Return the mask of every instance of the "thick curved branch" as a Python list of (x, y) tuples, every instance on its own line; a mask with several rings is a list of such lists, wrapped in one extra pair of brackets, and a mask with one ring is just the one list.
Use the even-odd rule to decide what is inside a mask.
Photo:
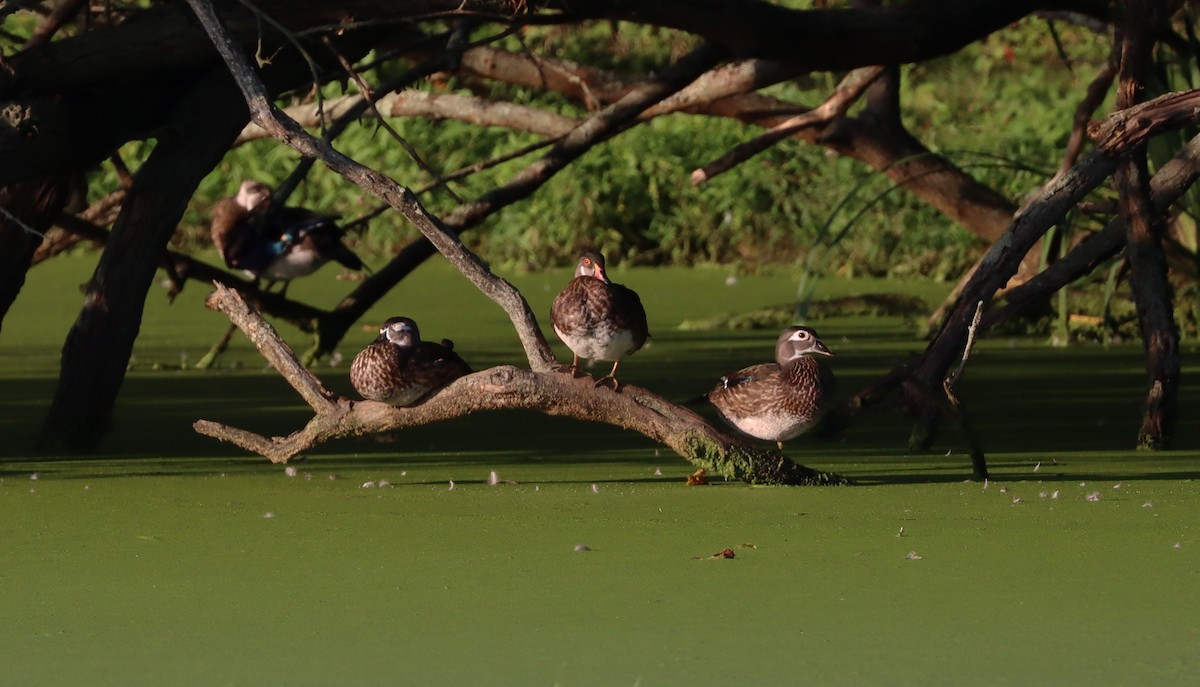
[(285, 437), (267, 437), (203, 419), (193, 424), (198, 433), (233, 443), (279, 464), (335, 438), (385, 432), (451, 419), (487, 410), (523, 409), (609, 424), (638, 432), (675, 450), (686, 459), (710, 472), (757, 484), (845, 484), (845, 478), (798, 465), (779, 452), (757, 448), (713, 429), (701, 416), (643, 389), (625, 383), (618, 394), (603, 386), (597, 388), (589, 377), (577, 378), (567, 374), (533, 372), (503, 365), (462, 377), (416, 406), (399, 408), (371, 401), (354, 401), (330, 393), (304, 368), (266, 322), (234, 290), (218, 285), (206, 305), (223, 313), (248, 334), (271, 363), (317, 412), (304, 428)]
[(569, 18), (619, 19), (683, 30), (728, 47), (737, 54), (774, 59), (805, 70), (847, 70), (878, 64), (900, 64), (921, 61), (949, 54), (1037, 10), (1076, 10), (1098, 16), (1107, 11), (1105, 3), (1084, 0), (1046, 3), (1033, 0), (976, 0), (972, 2), (911, 1), (879, 7), (797, 10), (760, 0), (740, 0), (736, 2), (697, 2), (693, 0), (562, 0), (561, 4)]
[(1169, 93), (1115, 112), (1104, 119), (1088, 127), (1088, 135), (1097, 142), (1098, 149), (1121, 155), (1156, 134), (1196, 124), (1200, 119), (1200, 88), (1187, 91)]

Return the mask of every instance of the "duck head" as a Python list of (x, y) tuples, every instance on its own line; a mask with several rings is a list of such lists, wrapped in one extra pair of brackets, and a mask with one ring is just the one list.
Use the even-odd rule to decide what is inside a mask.
[(590, 277), (595, 278), (606, 283), (611, 283), (605, 271), (605, 259), (601, 253), (594, 251), (586, 251), (580, 255), (575, 272), (575, 277)]
[(390, 343), (402, 347), (411, 347), (421, 342), (417, 324), (412, 319), (405, 317), (394, 317), (387, 320), (381, 327), (377, 341)]
[(786, 329), (779, 336), (776, 346), (776, 361), (781, 365), (805, 356), (817, 354), (818, 355), (833, 356), (832, 352), (822, 343), (814, 329), (804, 326), (794, 326)]

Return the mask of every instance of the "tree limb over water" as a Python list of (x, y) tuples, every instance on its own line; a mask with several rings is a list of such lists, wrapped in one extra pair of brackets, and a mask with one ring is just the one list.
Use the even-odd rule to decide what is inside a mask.
[(194, 424), (196, 432), (237, 445), (281, 464), (332, 439), (386, 432), (447, 420), (487, 410), (522, 409), (608, 424), (636, 431), (672, 449), (705, 471), (756, 484), (793, 485), (832, 485), (848, 483), (841, 475), (819, 471), (797, 464), (778, 451), (759, 448), (714, 429), (698, 414), (639, 387), (623, 383), (619, 394), (604, 386), (596, 387), (591, 377), (576, 378), (567, 373), (530, 371), (507, 365), (491, 368), (462, 377), (419, 404), (411, 407), (396, 407), (373, 401), (354, 401), (331, 392), (319, 382), (261, 316), (248, 305), (238, 292), (217, 283), (214, 291), (206, 305), (227, 315), (253, 342), (267, 360), (312, 407), (315, 415), (303, 428), (287, 436), (266, 438), (253, 432), (201, 419)]

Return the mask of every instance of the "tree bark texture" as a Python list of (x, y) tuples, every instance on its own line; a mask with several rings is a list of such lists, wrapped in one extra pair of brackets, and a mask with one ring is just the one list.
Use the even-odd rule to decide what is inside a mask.
[(220, 160), (246, 121), (245, 103), (224, 69), (214, 68), (179, 102), (169, 129), (161, 133), (157, 147), (139, 170), (88, 288), (85, 304), (64, 345), (59, 383), (42, 434), (42, 447), (75, 450), (92, 450), (110, 425), (115, 400), (124, 377), (132, 347), (139, 330), (144, 302), (165, 247), (198, 184)]
[[(1138, 435), (1138, 448), (1154, 449), (1169, 447), (1174, 431), (1180, 372), (1179, 336), (1173, 314), (1172, 295), (1162, 243), (1164, 219), (1151, 202), (1145, 143), (1137, 142), (1118, 167), (1115, 180), (1119, 193), (1119, 212), (1126, 226), (1127, 255), (1131, 270), (1130, 280), (1145, 352), (1148, 383), (1141, 428)], [(1124, 109), (1131, 108), (1138, 103), (1149, 72), (1155, 33), (1164, 22), (1160, 3), (1153, 0), (1130, 0), (1120, 40), (1121, 56), (1117, 97), (1117, 106)]]

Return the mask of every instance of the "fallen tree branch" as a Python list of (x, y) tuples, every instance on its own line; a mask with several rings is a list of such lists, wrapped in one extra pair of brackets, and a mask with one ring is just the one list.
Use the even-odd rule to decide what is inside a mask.
[(667, 446), (706, 471), (755, 484), (804, 485), (847, 484), (846, 478), (798, 465), (778, 451), (759, 448), (719, 432), (697, 414), (636, 386), (623, 384), (619, 394), (603, 386), (597, 388), (589, 377), (576, 378), (568, 374), (552, 372), (540, 373), (503, 365), (462, 377), (415, 407), (395, 407), (372, 401), (355, 401), (329, 392), (303, 365), (263, 318), (236, 291), (218, 284), (205, 305), (225, 314), (252, 339), (266, 358), (314, 409), (315, 414), (305, 427), (287, 436), (267, 438), (249, 431), (202, 419), (193, 424), (198, 433), (234, 444), (281, 464), (331, 439), (386, 432), (460, 417), (487, 410), (522, 409), (604, 423), (633, 430)]
[(225, 312), (255, 345), (263, 356), (293, 387), (318, 414), (329, 411), (336, 404), (337, 395), (327, 389), (299, 361), (289, 346), (281, 340), (273, 327), (247, 305), (239, 292), (214, 281), (215, 290), (206, 300), (206, 306), (214, 310)]
[[(422, 117), (435, 120), (452, 119), (484, 127), (499, 127), (551, 137), (561, 136), (579, 124), (578, 120), (545, 110), (509, 102), (489, 100), (477, 97), (450, 93), (438, 94), (415, 90), (407, 90), (385, 96), (376, 103), (375, 110), (387, 117)], [(286, 108), (283, 112), (306, 128), (314, 128), (323, 124), (327, 125), (365, 99), (363, 95), (356, 94), (326, 100), (321, 108), (312, 103)], [(237, 140), (237, 145), (271, 136), (266, 130), (252, 122), (245, 127)], [(374, 111), (368, 111), (361, 116), (365, 118), (374, 116)]]

